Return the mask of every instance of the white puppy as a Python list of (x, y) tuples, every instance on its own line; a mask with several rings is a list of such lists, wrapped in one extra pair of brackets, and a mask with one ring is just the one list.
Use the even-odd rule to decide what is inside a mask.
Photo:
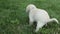
[(48, 14), (45, 10), (39, 9), (34, 5), (33, 4), (29, 4), (26, 9), (26, 12), (29, 12), (29, 24), (32, 25), (35, 20), (37, 23), (36, 30), (35, 31), (36, 33), (39, 29), (40, 28), (41, 28), (46, 24), (49, 22), (50, 22), (54, 21), (58, 23), (58, 20), (55, 18), (50, 19), (50, 18)]

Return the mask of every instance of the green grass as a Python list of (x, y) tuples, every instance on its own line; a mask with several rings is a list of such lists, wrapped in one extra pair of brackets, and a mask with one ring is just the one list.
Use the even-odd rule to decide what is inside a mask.
[(59, 23), (60, 23), (60, 0), (0, 0), (0, 34), (60, 34), (60, 24), (59, 25), (54, 22), (48, 23), (48, 26), (44, 26), (43, 28), (38, 31), (40, 32), (35, 33), (34, 30), (35, 30), (35, 26), (27, 26), (29, 25), (28, 23), (29, 19), (28, 21), (28, 15), (25, 10), (26, 6), (29, 4), (34, 4), (39, 8), (46, 10), (49, 14), (52, 19), (54, 17), (58, 19)]

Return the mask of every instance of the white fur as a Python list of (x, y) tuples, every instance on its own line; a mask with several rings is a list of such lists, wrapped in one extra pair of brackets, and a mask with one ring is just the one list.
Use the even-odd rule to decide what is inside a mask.
[(55, 18), (50, 19), (50, 18), (47, 12), (44, 10), (36, 8), (35, 5), (31, 4), (29, 4), (26, 9), (26, 12), (29, 12), (29, 25), (32, 25), (35, 20), (37, 23), (36, 29), (35, 32), (36, 32), (46, 24), (49, 22), (54, 21), (56, 21), (58, 24), (58, 20)]

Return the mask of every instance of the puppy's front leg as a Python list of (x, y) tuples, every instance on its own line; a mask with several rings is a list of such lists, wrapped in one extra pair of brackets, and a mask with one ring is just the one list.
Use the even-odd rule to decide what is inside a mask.
[(29, 26), (31, 26), (32, 25), (34, 21), (33, 18), (30, 17), (29, 20)]

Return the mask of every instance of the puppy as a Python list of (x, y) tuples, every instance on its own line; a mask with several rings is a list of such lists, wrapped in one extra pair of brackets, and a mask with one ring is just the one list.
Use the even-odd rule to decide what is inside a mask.
[(49, 22), (50, 22), (54, 21), (58, 23), (58, 20), (55, 18), (53, 18), (51, 19), (46, 11), (42, 9), (38, 9), (35, 5), (31, 4), (29, 4), (26, 8), (26, 12), (30, 13), (29, 14), (29, 25), (32, 25), (35, 20), (37, 23), (36, 29), (35, 32), (36, 32), (46, 24)]

